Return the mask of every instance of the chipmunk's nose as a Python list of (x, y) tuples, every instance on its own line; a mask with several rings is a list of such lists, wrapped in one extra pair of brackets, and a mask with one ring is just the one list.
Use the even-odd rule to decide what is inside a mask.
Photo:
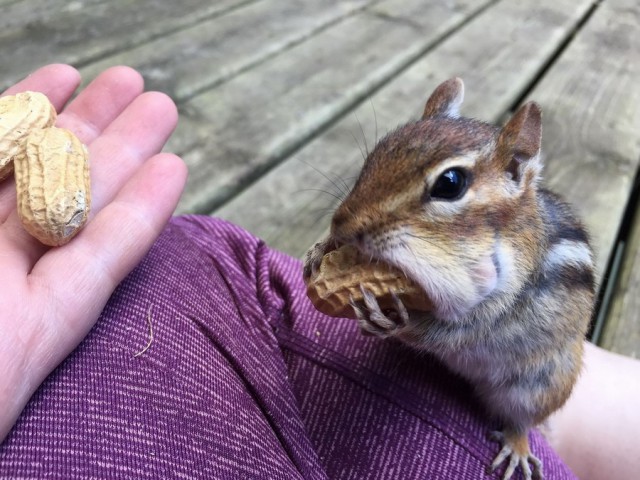
[(348, 244), (354, 244), (360, 246), (365, 242), (367, 227), (360, 216), (355, 216), (345, 208), (339, 208), (334, 215), (331, 224), (331, 234), (338, 242)]

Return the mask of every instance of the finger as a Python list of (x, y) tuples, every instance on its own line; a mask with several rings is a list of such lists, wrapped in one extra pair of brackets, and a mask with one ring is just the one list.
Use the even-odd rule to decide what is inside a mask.
[[(111, 200), (125, 182), (134, 174), (136, 170), (147, 158), (160, 151), (177, 123), (177, 111), (171, 99), (164, 94), (152, 92), (143, 94), (136, 98), (114, 122), (104, 131), (103, 135), (89, 146), (89, 156), (92, 191), (92, 205), (89, 220), (106, 204)], [(13, 210), (1, 228), (0, 245), (13, 255), (7, 260), (15, 270), (26, 274), (48, 248), (29, 235), (23, 228), (16, 211)]]
[(141, 95), (104, 131), (103, 135), (91, 145), (90, 152), (94, 160), (91, 165), (93, 210), (98, 211), (114, 197), (124, 183), (129, 179), (145, 160), (161, 150), (176, 126), (178, 117), (177, 110), (172, 100), (164, 94), (156, 92), (148, 92)]
[(0, 183), (0, 225), (6, 220), (10, 213), (15, 207), (16, 203), (15, 194), (15, 183), (13, 180), (13, 174)]
[(83, 143), (88, 145), (96, 139), (106, 127), (110, 125), (127, 107), (127, 106), (143, 92), (144, 84), (141, 74), (128, 67), (118, 66), (106, 70), (93, 80), (68, 106), (59, 116), (56, 125), (73, 131)]
[(2, 96), (14, 94), (25, 91), (38, 91), (44, 93), (59, 112), (69, 99), (80, 83), (80, 75), (77, 70), (70, 66), (61, 64), (53, 64), (41, 68), (5, 91)]
[[(83, 90), (58, 117), (56, 125), (71, 130), (86, 144), (91, 143), (144, 89), (142, 77), (133, 69), (126, 67), (113, 67), (102, 73)], [(59, 111), (79, 84), (80, 77), (77, 71), (64, 65), (53, 65), (39, 70), (10, 90), (16, 92), (22, 89), (49, 89), (59, 86), (57, 90), (53, 90), (49, 98)], [(16, 207), (14, 182), (5, 181), (0, 188), (0, 221), (4, 222)]]
[(71, 242), (63, 247), (49, 250), (37, 263), (29, 276), (32, 298), (45, 297), (55, 299), (52, 309), (58, 313), (57, 319), (49, 323), (44, 337), (39, 342), (41, 355), (37, 356), (46, 366), (45, 375), (74, 348), (89, 330), (115, 288), (140, 261), (160, 234), (174, 210), (186, 180), (186, 165), (177, 157), (170, 154), (159, 154), (148, 161), (127, 183), (112, 202), (99, 212), (91, 223)]

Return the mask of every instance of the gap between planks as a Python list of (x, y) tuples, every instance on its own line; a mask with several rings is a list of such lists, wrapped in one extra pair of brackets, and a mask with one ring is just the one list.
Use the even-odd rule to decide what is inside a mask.
[(612, 256), (608, 271), (605, 277), (607, 284), (601, 302), (601, 307), (593, 327), (592, 340), (603, 348), (624, 355), (640, 358), (640, 168), (636, 173), (633, 192), (627, 205), (621, 228), (618, 236), (616, 254)]
[(136, 69), (142, 74), (150, 88), (167, 93), (181, 107), (197, 96), (215, 88), (260, 65), (283, 54), (324, 31), (352, 17), (382, 0), (357, 0), (353, 1), (302, 3), (301, 8), (295, 8), (296, 3), (264, 0), (234, 10), (223, 16), (201, 22), (176, 32), (110, 56), (83, 69), (85, 75), (89, 80), (108, 67), (118, 64), (126, 64)]
[[(25, 0), (7, 5), (9, 10), (0, 22), (6, 23), (10, 17), (11, 25), (5, 25), (0, 34), (0, 42), (12, 53), (0, 68), (0, 88), (6, 87), (46, 63), (54, 62), (71, 64), (75, 67), (80, 68), (138, 45), (146, 44), (160, 37), (175, 33), (201, 22), (224, 15), (238, 8), (265, 0), (222, 0), (212, 4), (203, 1), (198, 7), (179, 15), (170, 15), (159, 5), (145, 14), (142, 20), (133, 15), (146, 6), (120, 0), (107, 3), (91, 0), (85, 3), (51, 0), (39, 9), (40, 0)], [(128, 28), (124, 31), (116, 19), (123, 15), (128, 16)], [(103, 23), (103, 16), (111, 19)], [(126, 10), (135, 5), (135, 11)]]
[[(208, 213), (246, 189), (309, 142), (328, 129), (356, 106), (369, 97), (439, 44), (490, 7), (500, 1), (490, 0), (473, 6), (430, 29), (431, 36), (410, 34), (413, 43), (405, 43), (403, 50), (394, 52), (393, 56), (368, 67), (361, 75), (343, 86), (336, 85), (336, 89), (329, 100), (320, 103), (320, 98), (309, 100), (310, 106), (304, 111), (304, 117), (283, 126), (284, 130), (269, 138), (260, 140), (244, 147), (255, 152), (244, 151), (246, 158), (237, 158), (235, 164), (225, 171), (226, 177), (220, 174), (195, 187), (193, 193), (187, 192), (180, 207), (181, 212)], [(197, 159), (208, 151), (219, 151), (218, 156), (225, 156), (224, 149), (228, 148), (232, 154), (236, 147), (223, 131), (208, 129), (206, 139), (191, 135), (195, 138), (182, 148), (173, 148), (185, 156), (186, 161), (203, 162)], [(353, 20), (382, 23), (380, 18), (371, 15)], [(237, 110), (250, 107), (238, 104), (232, 111), (226, 110), (229, 115), (244, 115)], [(209, 104), (216, 98), (225, 96), (226, 92), (214, 92), (208, 98)], [(241, 79), (237, 78), (233, 85), (227, 82), (226, 87), (240, 89), (237, 84)], [(215, 120), (218, 129), (223, 129), (222, 120)], [(258, 72), (253, 69), (254, 81), (259, 81)], [(183, 118), (185, 125), (183, 130), (190, 129), (187, 125), (189, 119)], [(315, 37), (314, 41), (318, 44), (326, 39)], [(198, 118), (198, 122), (206, 125), (207, 119)], [(306, 42), (301, 48), (312, 47)], [(229, 124), (233, 123), (231, 117), (225, 121)], [(258, 118), (265, 113), (256, 111)], [(271, 62), (265, 69), (275, 67)], [(258, 120), (250, 120), (251, 127)], [(199, 103), (203, 97), (194, 97)], [(214, 143), (217, 134), (220, 140)], [(212, 162), (211, 158), (207, 156), (207, 162)]]
[[(462, 108), (464, 114), (495, 122), (512, 104), (542, 65), (592, 3), (587, 1), (577, 6), (571, 1), (546, 0), (535, 10), (524, 4), (502, 3), (480, 16), (396, 78), (372, 98), (381, 132), (385, 132), (410, 119), (411, 112), (419, 113), (429, 90), (443, 79), (456, 75), (465, 78), (468, 94)], [(213, 213), (243, 226), (267, 241), (271, 245), (295, 256), (300, 256), (328, 228), (328, 222), (318, 222), (311, 218), (322, 199), (319, 194), (304, 191), (307, 183), (312, 189), (317, 187), (317, 181), (312, 183), (307, 179), (311, 169), (304, 164), (314, 165), (339, 177), (356, 176), (361, 160), (352, 143), (351, 131), (357, 131), (360, 125), (358, 118), (367, 118), (369, 105), (362, 105), (351, 115), (347, 115), (321, 136), (310, 143), (261, 179), (252, 187)], [(487, 26), (494, 24), (497, 18), (508, 18), (509, 29), (493, 36), (487, 34)], [(505, 44), (503, 35), (516, 34), (514, 40)], [(549, 12), (553, 13), (554, 23), (550, 24), (547, 19)], [(486, 63), (485, 57), (491, 58), (493, 62)]]

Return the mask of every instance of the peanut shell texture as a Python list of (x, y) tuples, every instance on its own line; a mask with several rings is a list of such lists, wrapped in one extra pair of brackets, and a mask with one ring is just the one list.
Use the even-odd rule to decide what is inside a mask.
[(86, 222), (89, 213), (91, 201), (88, 156), (87, 149), (73, 133), (66, 129), (52, 127), (32, 130), (27, 137), (24, 150), (15, 158), (15, 173), (18, 213), (25, 229), (42, 243), (49, 246), (60, 246), (71, 240)]
[(0, 98), (0, 181), (9, 176), (13, 169), (13, 162), (16, 156), (22, 151), (27, 136), (31, 130), (49, 127), (53, 125), (57, 117), (55, 109), (46, 96), (38, 92), (25, 92)]
[(392, 291), (396, 294), (408, 309), (431, 311), (431, 303), (422, 290), (410, 279), (399, 270), (389, 265), (382, 263), (371, 263), (361, 256), (356, 247), (345, 245), (324, 255), (318, 270), (311, 278), (307, 279), (307, 294), (311, 301), (318, 310), (330, 316), (356, 318), (356, 314), (350, 304), (351, 298), (356, 302), (364, 300), (360, 286), (365, 288), (374, 294), (382, 308), (393, 308), (393, 302)]

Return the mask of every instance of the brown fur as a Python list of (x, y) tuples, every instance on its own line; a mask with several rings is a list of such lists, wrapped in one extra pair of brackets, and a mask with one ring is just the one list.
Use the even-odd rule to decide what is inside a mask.
[[(506, 445), (539, 470), (539, 463), (529, 452), (525, 433), (563, 405), (570, 394), (582, 365), (582, 346), (591, 313), (595, 288), (593, 268), (587, 236), (582, 225), (563, 201), (538, 186), (540, 171), (541, 117), (538, 105), (526, 103), (502, 129), (458, 114), (463, 94), (462, 80), (453, 79), (443, 83), (427, 101), (422, 119), (408, 124), (385, 136), (370, 154), (351, 192), (334, 214), (330, 236), (308, 253), (305, 269), (306, 275), (316, 267), (328, 245), (353, 244), (372, 258), (394, 264), (421, 285), (436, 307), (433, 313), (409, 312), (402, 322), (386, 322), (394, 328), (385, 330), (374, 320), (384, 315), (375, 305), (358, 305), (361, 327), (383, 336), (395, 336), (417, 349), (432, 352), (455, 371), (470, 380), (488, 411), (504, 423), (505, 432), (518, 432), (518, 436), (503, 436)], [(442, 172), (452, 168), (463, 170), (468, 186), (458, 199), (433, 198), (434, 186)]]

